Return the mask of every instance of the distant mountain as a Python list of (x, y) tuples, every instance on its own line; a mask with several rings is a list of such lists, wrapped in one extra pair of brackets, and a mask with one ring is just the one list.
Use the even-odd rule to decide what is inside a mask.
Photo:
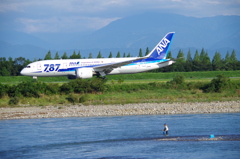
[(40, 47), (28, 44), (11, 44), (9, 43), (4, 41), (0, 41), (0, 57), (7, 57), (5, 58), (11, 57), (13, 58), (22, 57), (33, 60), (34, 58), (38, 59), (40, 58), (44, 58), (44, 57), (48, 50)]
[[(117, 20), (111, 23), (107, 26), (93, 33), (78, 41), (78, 45), (82, 48), (97, 48), (101, 49), (108, 48), (117, 48), (120, 50), (123, 48), (127, 48), (136, 49), (150, 47), (148, 48), (153, 48), (157, 43), (167, 32), (174, 31), (176, 32), (173, 42), (171, 46), (171, 50), (178, 49), (188, 50), (188, 48), (202, 49), (209, 50), (212, 54), (219, 50), (225, 57), (225, 52), (221, 52), (221, 50), (229, 50), (230, 52), (234, 49), (240, 52), (240, 16), (221, 16), (202, 18), (187, 17), (185, 16), (173, 14), (166, 14), (146, 13), (144, 14), (132, 16)], [(173, 54), (177, 54), (176, 52)]]
[(137, 56), (140, 48), (142, 48), (144, 52), (147, 46), (151, 50), (161, 39), (167, 32), (174, 31), (176, 32), (171, 48), (174, 58), (180, 49), (184, 50), (185, 56), (190, 48), (193, 57), (196, 49), (199, 49), (199, 51), (203, 48), (208, 51), (210, 57), (212, 57), (217, 50), (222, 54), (223, 59), (227, 51), (231, 52), (234, 48), (237, 52), (238, 59), (240, 59), (240, 16), (220, 16), (200, 18), (188, 17), (175, 14), (151, 13), (143, 13), (145, 14), (136, 15), (127, 17), (117, 20), (102, 28), (96, 31), (86, 35), (78, 34), (43, 34), (39, 33), (34, 35), (16, 32), (7, 33), (3, 32), (0, 32), (0, 47), (1, 49), (0, 56), (6, 56), (17, 57), (22, 56), (28, 58), (44, 58), (48, 50), (52, 50), (52, 57), (58, 51), (61, 55), (65, 50), (70, 56), (74, 50), (80, 50), (83, 57), (88, 57), (89, 52), (91, 52), (95, 58), (100, 50), (104, 57), (108, 57), (110, 51), (112, 51), (114, 56), (119, 50), (123, 56), (123, 53), (130, 53), (134, 56)]
[(14, 58), (22, 56), (23, 57), (34, 59), (34, 58), (38, 59), (38, 58), (42, 57), (42, 54), (47, 52), (47, 48), (51, 45), (45, 41), (41, 40), (41, 39), (29, 34), (28, 34), (20, 32), (11, 31), (13, 32), (7, 31), (9, 32), (0, 32), (0, 57), (12, 57)]

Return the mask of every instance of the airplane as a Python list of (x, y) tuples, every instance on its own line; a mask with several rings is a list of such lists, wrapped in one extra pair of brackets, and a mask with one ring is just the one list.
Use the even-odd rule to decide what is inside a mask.
[(106, 58), (84, 59), (69, 59), (47, 60), (37, 61), (29, 64), (21, 71), (21, 75), (28, 76), (32, 76), (35, 80), (38, 77), (67, 76), (70, 79), (82, 78), (83, 79), (91, 78), (94, 76), (105, 78), (106, 75), (123, 74), (131, 74), (149, 71), (152, 70), (171, 65), (175, 63), (174, 59), (166, 59), (171, 42), (175, 32), (168, 32), (163, 38), (154, 48), (149, 54), (143, 57), (118, 58)]

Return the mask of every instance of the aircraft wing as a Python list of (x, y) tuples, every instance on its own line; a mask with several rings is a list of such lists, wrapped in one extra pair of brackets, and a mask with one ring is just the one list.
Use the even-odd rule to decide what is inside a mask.
[(108, 64), (94, 67), (94, 70), (98, 72), (103, 72), (107, 73), (111, 72), (114, 68), (120, 67), (131, 63), (139, 60), (147, 59), (149, 57), (141, 57), (139, 58), (138, 58), (130, 60), (120, 62)]
[(175, 61), (184, 57), (179, 57), (181, 58), (175, 58), (167, 59), (166, 61), (160, 62), (157, 64), (161, 64), (168, 63), (170, 61), (174, 62), (173, 63), (177, 62)]

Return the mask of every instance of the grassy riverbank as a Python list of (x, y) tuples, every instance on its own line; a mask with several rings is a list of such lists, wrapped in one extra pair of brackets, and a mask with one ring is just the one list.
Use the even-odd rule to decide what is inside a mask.
[[(118, 104), (141, 103), (161, 103), (184, 102), (200, 102), (223, 101), (235, 101), (239, 100), (240, 94), (240, 89), (233, 89), (225, 90), (220, 93), (205, 93), (201, 90), (195, 89), (191, 90), (171, 89), (155, 89), (153, 90), (143, 90), (127, 92), (123, 91), (119, 92), (112, 92), (92, 94), (77, 94), (75, 93), (59, 95), (60, 94), (54, 95), (44, 95), (42, 94), (40, 98), (26, 97), (21, 97), (18, 104), (12, 106), (46, 106), (50, 105), (62, 107), (61, 106), (76, 104), (93, 105), (100, 105), (98, 104), (107, 105)], [(9, 106), (9, 99), (11, 98), (4, 96), (0, 101), (0, 106), (3, 107)], [(84, 100), (80, 102), (79, 100), (83, 98), (84, 96)]]
[[(54, 83), (50, 82), (55, 78), (50, 78), (48, 83), (36, 82), (32, 82), (32, 80), (22, 82), (13, 78), (15, 81), (10, 82), (6, 88), (3, 83), (2, 88), (6, 90), (0, 101), (0, 107), (13, 106), (46, 106), (50, 105), (55, 106), (62, 106), (75, 104), (94, 105), (105, 104), (103, 105), (138, 103), (156, 103), (189, 102), (200, 102), (223, 101), (234, 101), (239, 100), (240, 94), (240, 81), (238, 76), (240, 76), (240, 71), (228, 71), (224, 72), (201, 72), (201, 75), (199, 72), (177, 73), (146, 73), (131, 75), (108, 76), (117, 78), (119, 77), (126, 78), (123, 83), (118, 83), (118, 80), (112, 79), (108, 79), (107, 83), (95, 79), (91, 80), (71, 80), (71, 82), (61, 81), (64, 83)], [(216, 73), (226, 75), (219, 78), (212, 75), (218, 74)], [(22, 80), (27, 77), (18, 77)], [(138, 75), (140, 79), (133, 79), (137, 77)], [(162, 76), (161, 80), (156, 78)], [(58, 79), (62, 79), (64, 77), (58, 77)], [(226, 78), (230, 76), (235, 78)]]

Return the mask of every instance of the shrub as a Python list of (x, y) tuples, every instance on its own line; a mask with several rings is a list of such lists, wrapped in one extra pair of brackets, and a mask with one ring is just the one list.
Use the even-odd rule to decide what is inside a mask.
[(16, 85), (11, 86), (8, 90), (8, 93), (9, 97), (13, 97), (23, 95), (21, 96), (28, 97), (35, 97), (39, 98), (41, 93), (44, 94), (57, 94), (59, 92), (59, 88), (58, 84), (47, 84), (43, 82), (31, 81), (24, 81), (26, 82), (22, 82), (15, 86)]
[(107, 81), (108, 80), (97, 78), (95, 78), (91, 80), (90, 79), (89, 83), (91, 90), (88, 90), (90, 91), (86, 93), (88, 93), (101, 92), (105, 90), (105, 84)]
[(48, 84), (46, 87), (45, 93), (48, 94), (57, 94), (58, 93), (60, 89), (58, 84)]
[(106, 80), (98, 78), (96, 78), (89, 80), (85, 80), (78, 78), (80, 79), (75, 79), (75, 80), (68, 83), (63, 84), (60, 88), (60, 92), (69, 93), (73, 93), (71, 92), (78, 93), (89, 93), (102, 92), (105, 88), (105, 86)]
[(80, 78), (78, 79), (76, 79), (68, 83), (73, 89), (74, 92), (77, 93), (87, 93), (89, 91), (90, 87), (87, 81)]
[(7, 94), (9, 86), (8, 85), (4, 85), (0, 83), (0, 98), (1, 98)]
[(19, 98), (17, 97), (11, 97), (8, 104), (11, 105), (17, 105), (19, 102)]
[(19, 91), (18, 87), (14, 85), (13, 85), (9, 87), (7, 91), (8, 96), (11, 97), (16, 97), (21, 95), (21, 93)]
[(64, 83), (61, 87), (60, 85), (59, 91), (62, 93), (64, 93), (68, 94), (73, 92), (73, 90), (72, 86), (68, 83)]
[(83, 103), (89, 100), (89, 95), (87, 94), (83, 95), (79, 98), (79, 103)]
[(75, 96), (71, 94), (66, 98), (70, 103), (76, 104), (74, 103), (78, 102), (78, 98)]
[(212, 92), (216, 92), (220, 93), (230, 85), (230, 80), (229, 78), (224, 76), (225, 75), (218, 75), (216, 78), (212, 79), (210, 84), (205, 84), (207, 85), (203, 86), (202, 90), (207, 93)]
[(232, 88), (236, 89), (240, 89), (240, 80), (232, 80), (230, 83)]
[(115, 82), (112, 78), (111, 83), (111, 84), (115, 84)]
[(123, 78), (119, 78), (118, 81), (119, 85), (120, 84), (124, 82), (124, 79)]
[(166, 85), (168, 88), (178, 89), (182, 88), (180, 89), (186, 89), (187, 88), (185, 83), (185, 79), (183, 75), (176, 75), (173, 79), (173, 80), (167, 82)]
[(40, 93), (41, 92), (43, 93), (46, 86), (44, 83), (38, 82), (23, 82), (21, 83), (16, 86), (16, 90), (22, 95), (25, 97), (35, 97), (39, 98), (40, 96), (39, 92)]
[(185, 80), (184, 76), (180, 74), (181, 75), (177, 75), (173, 78), (172, 83), (175, 83), (179, 85), (184, 84)]

